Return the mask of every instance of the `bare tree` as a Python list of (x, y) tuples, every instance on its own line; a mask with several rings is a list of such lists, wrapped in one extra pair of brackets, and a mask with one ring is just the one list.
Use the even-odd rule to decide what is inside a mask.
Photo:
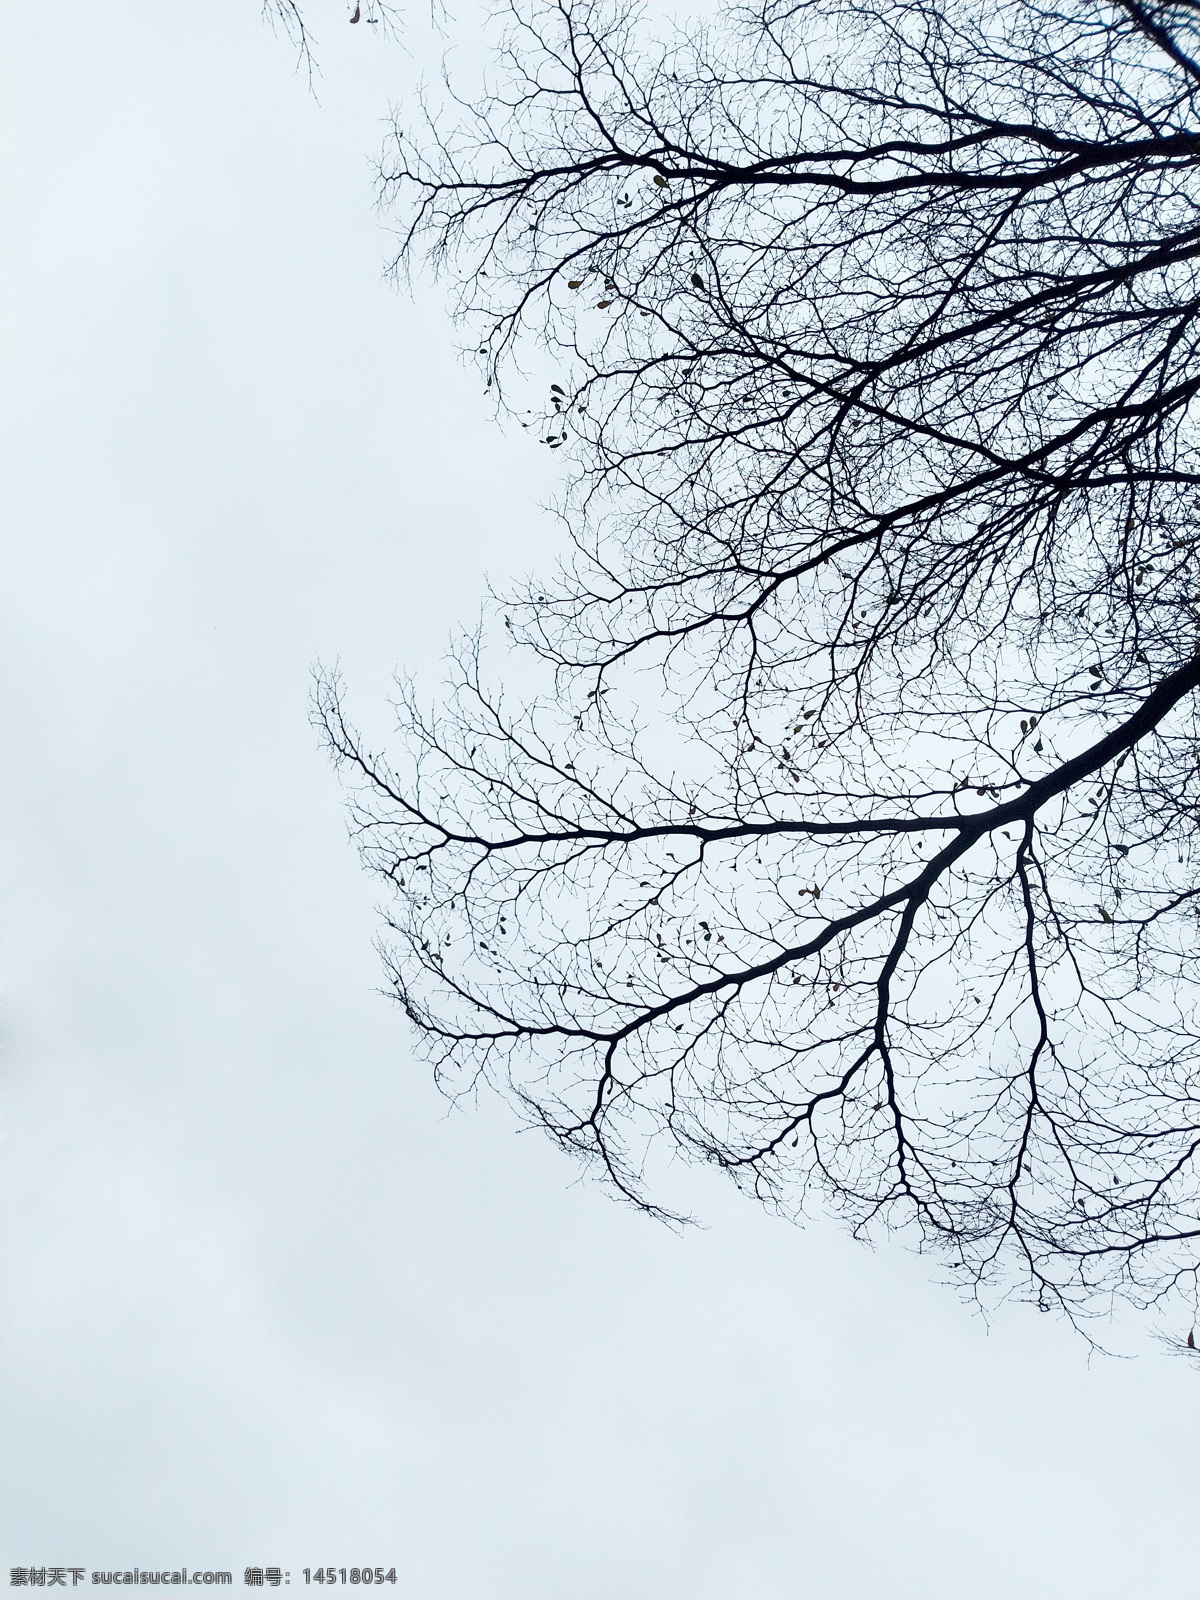
[(561, 514), (568, 555), (497, 605), (495, 629), (547, 675), (543, 691), (507, 700), (479, 635), (464, 641), (444, 703), (429, 712), (401, 685), (399, 756), (371, 754), (345, 718), (337, 675), (319, 676), (315, 713), (351, 787), (354, 828), (366, 862), (388, 888), (386, 972), (451, 1095), (492, 1083), (634, 1203), (659, 1214), (647, 1163), (661, 1147), (721, 1167), (748, 1193), (794, 1217), (814, 1203), (934, 1250), (975, 1293), (1012, 1291), (1079, 1319), (1123, 1295), (1145, 1306), (1195, 1286), (1197, 1104), (1192, 980), (1197, 918), (1197, 395), (1200, 388), (1200, 8), (1187, 4), (765, 3), (695, 16), (656, 38), (635, 10), (563, 0), (510, 13), (483, 90), (453, 82), (390, 141), (379, 179), (401, 233), (396, 273), (428, 261), (452, 284), (456, 312), (501, 409), (574, 463)]

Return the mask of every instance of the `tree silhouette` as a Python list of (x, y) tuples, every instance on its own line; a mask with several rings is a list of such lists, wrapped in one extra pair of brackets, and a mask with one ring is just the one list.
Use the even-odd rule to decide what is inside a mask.
[[(789, 1215), (832, 1207), (860, 1234), (887, 1227), (938, 1255), (976, 1293), (1014, 1291), (1080, 1319), (1122, 1294), (1146, 1306), (1195, 1281), (1197, 1104), (1191, 986), (1197, 907), (1197, 315), (1200, 308), (1200, 7), (1177, 5), (760, 4), (701, 15), (656, 38), (635, 10), (563, 1), (509, 14), (483, 91), (455, 83), (388, 142), (379, 183), (401, 233), (396, 273), (429, 262), (442, 276), (499, 408), (573, 463), (560, 513), (568, 555), (498, 603), (494, 630), (518, 651), (506, 673), (488, 663), (488, 635), (465, 638), (443, 703), (428, 711), (402, 683), (395, 760), (368, 752), (345, 716), (337, 674), (318, 676), (315, 714), (350, 786), (353, 828), (368, 866), (387, 884), (387, 976), (452, 1095), (491, 1083), (638, 1206), (662, 1215), (648, 1164), (662, 1148), (720, 1166), (746, 1191)], [(545, 678), (541, 691), (506, 696), (523, 654)]]

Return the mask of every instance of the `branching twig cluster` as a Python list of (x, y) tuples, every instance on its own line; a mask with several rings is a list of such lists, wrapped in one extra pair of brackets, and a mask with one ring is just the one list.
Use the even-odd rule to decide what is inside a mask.
[(381, 168), (382, 195), (401, 220), (397, 272), (429, 259), (452, 282), (459, 316), (501, 409), (574, 462), (560, 570), (499, 601), (496, 621), (552, 675), (552, 693), (509, 707), (468, 639), (449, 698), (435, 717), (401, 691), (402, 766), (368, 753), (346, 720), (336, 676), (320, 678), (316, 714), (353, 787), (355, 830), (368, 863), (389, 885), (388, 978), (455, 1094), (485, 1080), (511, 1090), (529, 1117), (651, 1211), (646, 1162), (657, 1141), (722, 1167), (758, 1198), (793, 1214), (820, 1200), (861, 1229), (906, 1229), (976, 1285), (1006, 1283), (1076, 1316), (1116, 1292), (1151, 1304), (1195, 1273), (1197, 1105), (1192, 984), (1196, 926), (1198, 608), (1200, 136), (1189, 12), (1167, 7), (760, 3), (701, 18), (656, 41), (634, 11), (564, 0), (511, 14), (485, 93), (458, 89), (395, 137)]

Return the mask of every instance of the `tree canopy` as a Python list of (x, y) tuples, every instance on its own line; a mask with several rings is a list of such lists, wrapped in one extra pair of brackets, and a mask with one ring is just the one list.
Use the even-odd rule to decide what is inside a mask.
[[(1145, 1306), (1195, 1282), (1197, 1110), (1193, 969), (1196, 952), (1200, 602), (1196, 579), (1200, 276), (1200, 9), (1191, 4), (762, 3), (681, 15), (562, 0), (507, 12), (484, 86), (456, 81), (398, 118), (380, 167), (380, 194), (400, 234), (395, 273), (434, 267), (500, 411), (569, 461), (559, 562), (498, 599), (491, 621), (515, 664), (496, 668), (487, 635), (464, 637), (446, 696), (430, 709), (402, 682), (395, 754), (369, 752), (348, 720), (337, 675), (319, 676), (315, 713), (350, 786), (353, 826), (368, 867), (387, 885), (387, 976), (452, 1095), (489, 1083), (637, 1205), (667, 1215), (649, 1171), (657, 1148), (720, 1166), (748, 1193), (789, 1215), (830, 1207), (860, 1233), (889, 1228), (938, 1255), (976, 1293), (1013, 1291), (1078, 1319), (1124, 1295)], [(504, 688), (537, 670), (541, 692)]]

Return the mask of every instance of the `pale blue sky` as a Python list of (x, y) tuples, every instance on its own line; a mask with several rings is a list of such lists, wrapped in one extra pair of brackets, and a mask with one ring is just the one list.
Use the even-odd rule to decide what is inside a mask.
[[(1181, 1600), (1196, 1593), (1196, 1384), (1130, 1321), (1111, 1335), (1135, 1360), (1095, 1359), (1066, 1327), (1019, 1307), (984, 1322), (901, 1249), (860, 1250), (827, 1224), (796, 1232), (701, 1174), (677, 1179), (708, 1227), (680, 1237), (614, 1204), (496, 1102), (449, 1116), (379, 986), (371, 891), (346, 843), (338, 792), (305, 718), (310, 664), (340, 657), (358, 718), (384, 734), (390, 670), (402, 663), (432, 687), (448, 630), (477, 612), (483, 582), (549, 559), (556, 534), (537, 506), (552, 490), (550, 453), (495, 428), (477, 378), (461, 369), (436, 288), (409, 303), (381, 281), (388, 240), (373, 212), (370, 166), (389, 106), (438, 61), (426, 6), (409, 8), (405, 52), (346, 24), (340, 4), (311, 5), (322, 71), (316, 100), (253, 4), (7, 3), (3, 8), (3, 149), (6, 1151), (4, 1556), (9, 1565), (282, 1565), (301, 1588), (303, 1566), (395, 1565), (398, 1596), (510, 1600)], [(451, 14), (473, 52), (482, 8)]]

